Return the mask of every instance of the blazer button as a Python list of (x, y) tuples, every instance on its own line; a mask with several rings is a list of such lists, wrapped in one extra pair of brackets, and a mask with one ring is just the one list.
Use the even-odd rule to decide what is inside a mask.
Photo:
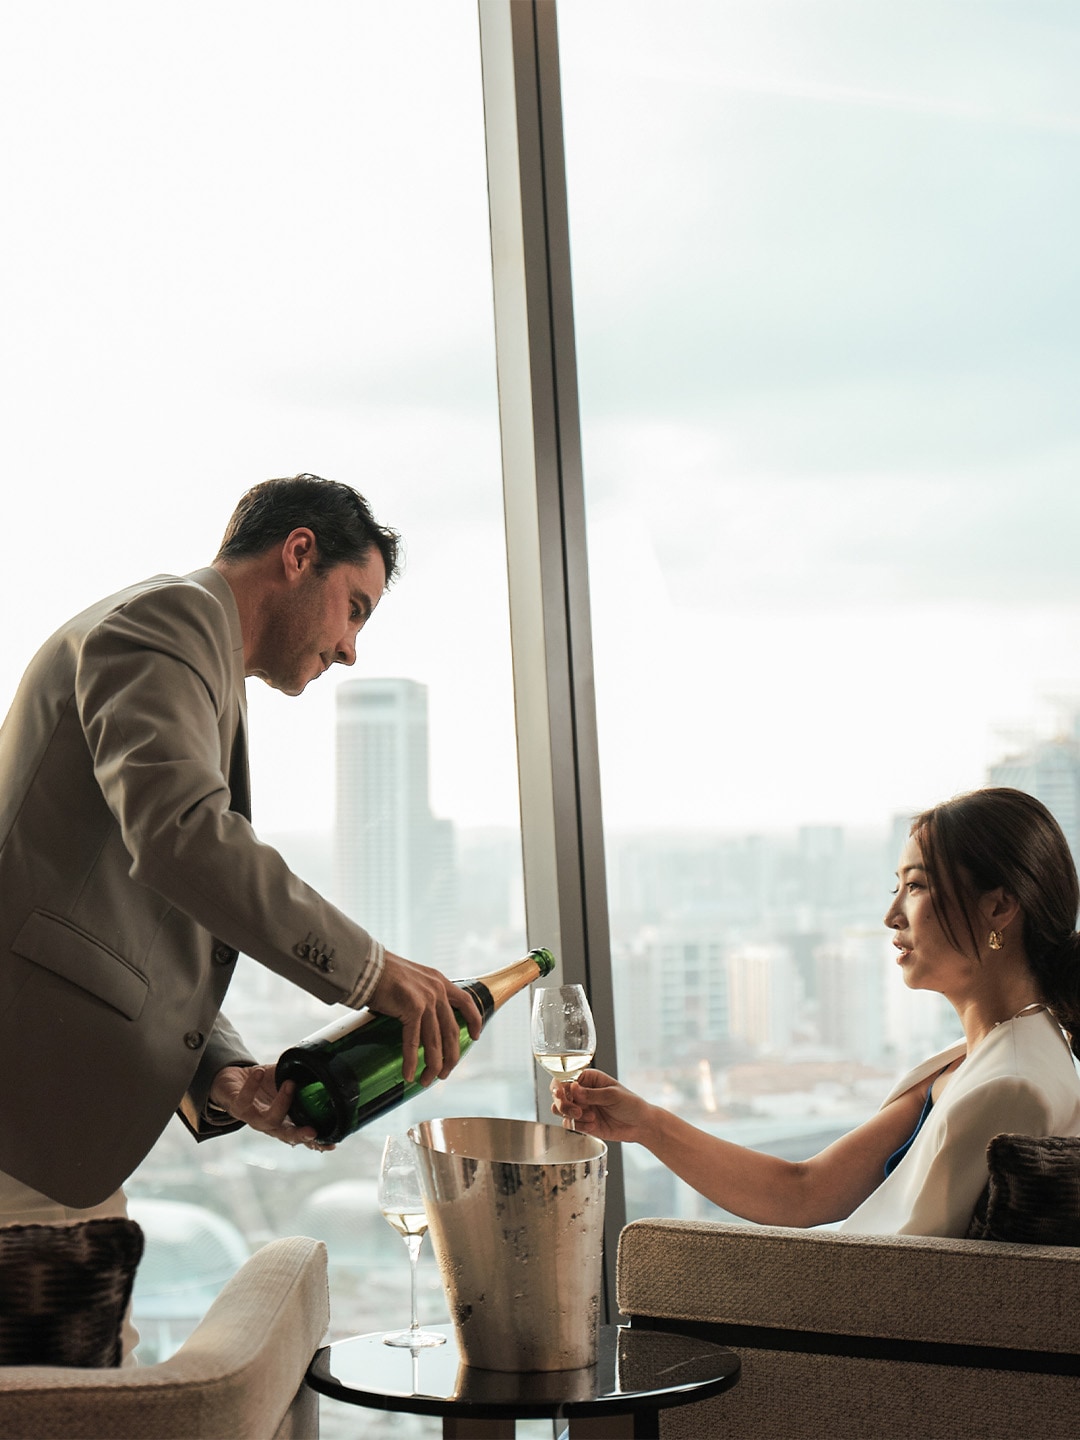
[(226, 945), (216, 945), (213, 951), (212, 956), (214, 963), (221, 965), (231, 964), (237, 957), (236, 952)]
[(203, 1035), (199, 1032), (195, 1031), (185, 1033), (184, 1040), (185, 1045), (190, 1049), (194, 1050), (198, 1049), (202, 1046), (204, 1039)]

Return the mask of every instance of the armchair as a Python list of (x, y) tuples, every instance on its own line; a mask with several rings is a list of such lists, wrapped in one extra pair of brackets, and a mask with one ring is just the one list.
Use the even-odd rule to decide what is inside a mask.
[(741, 1383), (719, 1398), (666, 1413), (661, 1424), (664, 1440), (727, 1435), (740, 1440), (947, 1440), (1075, 1436), (1080, 1405), (1080, 1249), (1063, 1246), (901, 1236), (882, 1237), (737, 1224), (649, 1219), (628, 1224), (620, 1239), (617, 1276), (618, 1307), (633, 1322), (698, 1333), (733, 1347), (742, 1359)]
[(16, 1365), (0, 1367), (0, 1434), (7, 1440), (144, 1440), (148, 1437), (182, 1437), (186, 1440), (315, 1440), (318, 1434), (318, 1397), (304, 1383), (306, 1369), (325, 1332), (329, 1316), (326, 1250), (322, 1243), (302, 1236), (272, 1241), (254, 1254), (228, 1282), (196, 1329), (175, 1354), (161, 1364), (121, 1369), (90, 1369)]

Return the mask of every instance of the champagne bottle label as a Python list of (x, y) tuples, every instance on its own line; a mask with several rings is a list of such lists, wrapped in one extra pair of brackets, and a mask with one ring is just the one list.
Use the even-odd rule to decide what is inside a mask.
[[(278, 1086), (291, 1079), (297, 1087), (289, 1113), (295, 1124), (315, 1127), (319, 1140), (334, 1143), (422, 1091), (418, 1078), (404, 1082), (401, 1021), (365, 1010), (320, 1031), (286, 1051), (279, 1057), (275, 1076)], [(556, 962), (548, 950), (533, 950), (526, 959), (484, 978), (457, 982), (475, 1000), (484, 1024), (502, 1003), (533, 980), (550, 973)], [(459, 1015), (459, 1043), (462, 1057), (474, 1042)], [(424, 1072), (424, 1054), (421, 1046), (415, 1076)]]

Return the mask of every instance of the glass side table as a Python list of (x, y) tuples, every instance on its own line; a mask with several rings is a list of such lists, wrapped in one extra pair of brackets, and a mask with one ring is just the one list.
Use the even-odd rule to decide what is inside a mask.
[(382, 1332), (340, 1340), (318, 1350), (309, 1368), (307, 1382), (319, 1393), (351, 1405), (442, 1416), (444, 1440), (513, 1440), (516, 1419), (548, 1418), (568, 1420), (571, 1440), (645, 1439), (658, 1436), (660, 1410), (715, 1396), (738, 1382), (740, 1367), (738, 1355), (721, 1345), (675, 1332), (631, 1327), (601, 1326), (597, 1365), (582, 1370), (549, 1372), (500, 1372), (477, 1369), (461, 1364), (452, 1325), (429, 1327), (447, 1335), (446, 1345), (421, 1350), (397, 1349), (382, 1344)]

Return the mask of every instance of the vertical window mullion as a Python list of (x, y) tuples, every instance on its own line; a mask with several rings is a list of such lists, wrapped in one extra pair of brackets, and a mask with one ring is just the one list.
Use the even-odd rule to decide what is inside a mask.
[[(615, 1033), (594, 692), (575, 349), (555, 0), (479, 0), (498, 371), (526, 910), (530, 944), (551, 944), (560, 956), (560, 981), (586, 985), (598, 1026), (597, 1064), (615, 1070)], [(614, 1259), (625, 1212), (620, 1154), (609, 1151), (605, 1265), (609, 1318), (614, 1316)], [(538, 1086), (538, 1113), (547, 1118), (547, 1089)]]

